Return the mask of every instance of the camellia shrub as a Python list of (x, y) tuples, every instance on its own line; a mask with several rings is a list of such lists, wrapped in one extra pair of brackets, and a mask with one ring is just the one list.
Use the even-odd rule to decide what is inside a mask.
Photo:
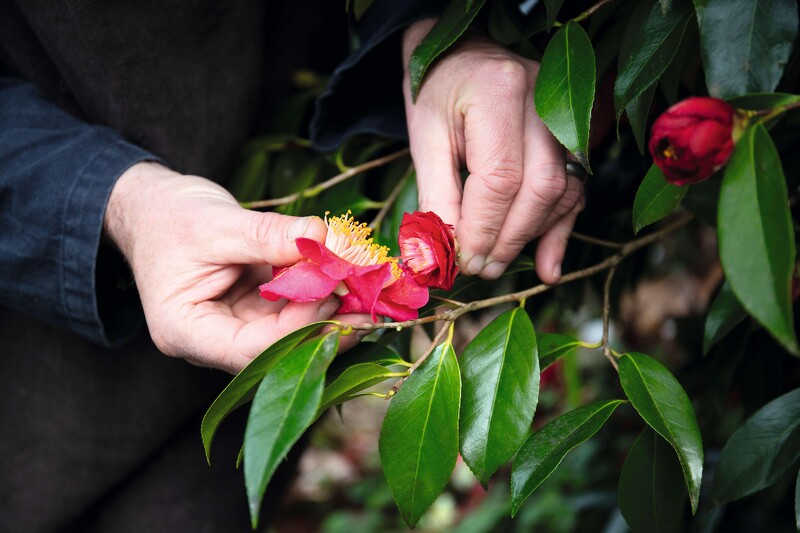
[[(788, 530), (800, 524), (800, 369), (794, 310), (798, 294), (796, 241), (800, 130), (798, 7), (795, 0), (602, 0), (597, 2), (452, 0), (411, 58), (412, 94), (421, 89), (428, 66), (443, 56), (470, 26), (540, 64), (533, 102), (544, 124), (590, 174), (586, 184), (587, 208), (579, 218), (557, 287), (536, 280), (531, 260), (522, 255), (499, 281), (489, 282), (458, 275), (458, 246), (452, 230), (434, 213), (417, 211), (414, 172), (406, 149), (382, 138), (358, 138), (332, 154), (314, 154), (302, 137), (301, 121), (283, 120), (285, 129), (250, 143), (231, 189), (250, 208), (273, 207), (290, 214), (328, 214), (326, 243), (297, 239), (303, 261), (275, 272), (259, 289), (264, 299), (302, 301), (336, 298), (341, 312), (369, 313), (374, 322), (354, 327), (331, 320), (309, 325), (270, 345), (230, 382), (207, 412), (200, 429), (207, 455), (218, 427), (234, 409), (250, 404), (241, 457), (253, 526), (257, 526), (265, 490), (276, 469), (303, 433), (328, 409), (369, 394), (389, 401), (379, 440), (381, 467), (401, 516), (413, 528), (449, 482), (459, 455), (484, 488), (499, 479), (509, 479), (510, 503), (505, 521), (518, 514), (575, 448), (590, 440), (599, 443), (591, 483), (616, 486), (604, 516), (619, 512), (633, 531), (728, 530)], [(700, 305), (660, 316), (650, 337), (636, 327), (636, 312), (619, 311), (657, 279), (667, 279), (690, 295), (701, 292), (700, 278), (709, 286)], [(494, 317), (461, 347), (457, 340), (462, 319), (478, 316)], [(356, 349), (336, 356), (341, 335), (369, 335)], [(427, 332), (428, 348), (413, 354), (409, 340), (415, 329)], [(541, 409), (545, 370), (556, 398)], [(577, 368), (575, 350), (604, 363)], [(602, 325), (595, 338), (581, 338), (592, 319)], [(311, 86), (294, 101), (307, 103), (321, 89)], [(289, 172), (297, 178), (288, 183), (267, 178)], [(369, 2), (354, 2), (353, 17), (369, 8)], [(652, 293), (650, 305), (658, 308), (664, 293)]]

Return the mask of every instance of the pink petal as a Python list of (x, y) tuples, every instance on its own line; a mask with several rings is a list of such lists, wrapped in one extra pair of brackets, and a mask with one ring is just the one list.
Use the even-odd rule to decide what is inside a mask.
[(379, 269), (382, 265), (374, 265), (362, 266), (356, 265), (338, 256), (326, 247), (320, 242), (305, 238), (298, 238), (295, 243), (302, 256), (309, 259), (320, 266), (321, 270), (330, 277), (337, 280), (343, 280), (352, 276), (358, 276)]
[(349, 277), (343, 281), (352, 294), (361, 302), (363, 306), (371, 315), (373, 321), (376, 321), (375, 305), (384, 286), (391, 278), (391, 265), (388, 263), (379, 264), (380, 268), (355, 276)]
[(428, 288), (418, 283), (408, 270), (404, 270), (403, 275), (396, 281), (384, 289), (379, 298), (382, 302), (390, 302), (404, 306), (413, 309), (418, 309), (425, 305), (429, 299), (429, 295)]
[(290, 267), (282, 269), (270, 282), (263, 284), (259, 287), (260, 295), (267, 300), (274, 301), (283, 298), (297, 302), (309, 302), (323, 298), (331, 294), (338, 284), (338, 280), (330, 277), (323, 272), (317, 264), (308, 260), (303, 260)]

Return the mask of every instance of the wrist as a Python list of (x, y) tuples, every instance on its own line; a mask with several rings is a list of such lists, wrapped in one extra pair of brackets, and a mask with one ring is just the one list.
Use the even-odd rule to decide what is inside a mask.
[(141, 162), (132, 166), (121, 175), (112, 189), (104, 216), (103, 227), (104, 237), (111, 241), (122, 253), (130, 263), (134, 255), (135, 237), (135, 228), (139, 227), (139, 221), (145, 219), (157, 206), (153, 204), (161, 195), (160, 191), (165, 178), (179, 176), (179, 174), (157, 163), (151, 162)]

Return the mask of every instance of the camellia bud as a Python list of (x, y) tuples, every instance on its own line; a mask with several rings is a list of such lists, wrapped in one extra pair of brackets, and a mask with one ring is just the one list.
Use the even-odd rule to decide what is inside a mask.
[(413, 214), (405, 213), (399, 230), (399, 245), (403, 262), (413, 275), (416, 282), (422, 285), (447, 290), (451, 289), (458, 270), (456, 261), (458, 253), (458, 245), (455, 238), (452, 226), (444, 223), (439, 216), (432, 212), (414, 212)]
[(705, 180), (726, 164), (733, 150), (736, 141), (746, 125), (746, 117), (721, 99), (706, 97), (691, 97), (672, 106), (659, 117), (653, 125), (649, 149), (656, 165), (662, 170), (667, 181), (676, 185), (685, 185)]

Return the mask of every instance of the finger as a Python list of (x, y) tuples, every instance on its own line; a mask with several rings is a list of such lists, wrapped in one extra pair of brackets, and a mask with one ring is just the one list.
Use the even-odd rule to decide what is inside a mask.
[(555, 283), (561, 278), (561, 267), (569, 238), (577, 217), (585, 205), (582, 196), (570, 213), (563, 217), (548, 231), (540, 239), (537, 245), (535, 263), (538, 276), (544, 283), (551, 284)]
[(427, 119), (416, 112), (413, 120), (409, 122), (410, 147), (417, 175), (418, 198), (421, 211), (433, 211), (446, 223), (455, 226), (460, 219), (462, 193), (460, 176), (456, 153), (457, 149), (452, 144), (445, 127), (437, 120)]
[[(339, 348), (338, 353), (343, 353), (357, 345), (364, 337), (373, 332), (372, 330), (353, 330), (351, 334), (340, 336)], [(334, 320), (355, 326), (367, 323), (370, 324), (372, 323), (370, 315), (366, 314), (348, 314), (338, 315), (331, 317)]]
[(268, 264), (276, 266), (284, 266), (296, 263), (302, 258), (295, 244), (296, 239), (302, 237), (323, 242), (327, 231), (325, 224), (319, 217), (295, 217), (272, 213), (260, 213), (233, 207), (228, 211), (221, 213), (213, 226), (207, 229), (206, 238), (210, 252), (210, 261), (219, 264)]
[[(553, 211), (564, 198), (567, 185), (564, 163), (564, 149), (552, 135), (536, 114), (530, 95), (525, 108), (524, 155), (524, 172), (521, 187), (510, 206), (498, 238), (488, 257), (481, 276), (491, 280), (502, 274), (506, 267), (521, 251), (526, 244), (546, 230), (546, 224)], [(569, 206), (562, 215), (566, 215), (573, 206)]]
[(301, 327), (314, 322), (329, 319), (340, 306), (338, 299), (332, 298), (307, 303), (288, 302), (280, 312), (267, 315), (249, 322), (224, 313), (211, 313), (197, 318), (193, 325), (198, 341), (192, 345), (187, 346), (187, 353), (181, 355), (202, 365), (220, 369), (236, 374), (256, 356), (279, 339)]
[(461, 248), (461, 266), (466, 274), (480, 273), (487, 257), (494, 247), (511, 205), (522, 183), (524, 123), (523, 110), (527, 88), (526, 78), (527, 72), (521, 64), (510, 61), (503, 63), (505, 82), (497, 82), (489, 96), (484, 95), (480, 102), (468, 108), (465, 115), (465, 141), (467, 166), (470, 172), (464, 187), (461, 216), (456, 229)]

